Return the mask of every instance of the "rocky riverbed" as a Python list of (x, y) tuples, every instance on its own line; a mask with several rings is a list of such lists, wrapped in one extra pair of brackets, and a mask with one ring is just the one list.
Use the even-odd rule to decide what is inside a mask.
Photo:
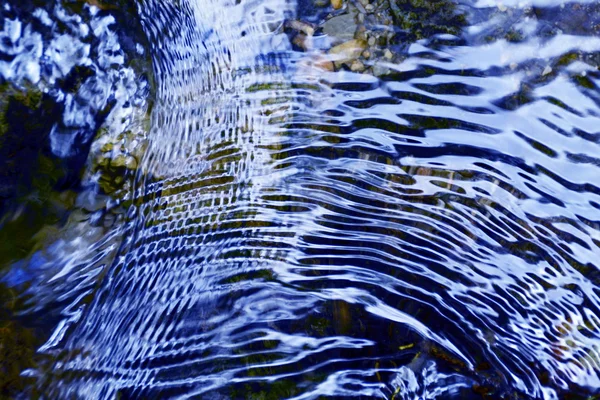
[[(502, 41), (510, 43), (522, 42), (530, 38), (542, 38), (547, 41), (560, 34), (594, 34), (600, 32), (599, 6), (595, 4), (568, 3), (551, 9), (538, 7), (530, 3), (519, 5), (507, 5), (499, 1), (488, 4), (475, 4), (469, 1), (382, 0), (378, 1), (358, 0), (339, 0), (328, 2), (317, 0), (300, 14), (304, 19), (288, 21), (286, 28), (296, 48), (309, 53), (318, 60), (317, 66), (327, 71), (344, 70), (369, 74), (380, 78), (401, 70), (402, 61), (419, 47), (408, 48), (412, 45), (421, 42), (425, 45), (434, 42), (440, 45), (472, 45)], [(545, 76), (552, 72), (551, 64), (540, 66), (511, 63), (510, 69), (524, 68), (528, 74)], [(554, 61), (560, 63), (578, 60), (599, 64), (598, 55), (579, 52), (567, 56), (572, 58)]]

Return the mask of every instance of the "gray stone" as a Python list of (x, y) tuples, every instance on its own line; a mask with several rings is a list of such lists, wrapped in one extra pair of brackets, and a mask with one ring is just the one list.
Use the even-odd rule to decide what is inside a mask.
[(380, 77), (386, 75), (390, 72), (390, 69), (384, 66), (379, 63), (376, 63), (372, 68), (372, 72), (374, 76)]
[(354, 38), (354, 34), (357, 28), (357, 25), (354, 18), (354, 14), (343, 14), (332, 18), (325, 22), (322, 27), (324, 33), (330, 37), (332, 44), (343, 42), (345, 42)]

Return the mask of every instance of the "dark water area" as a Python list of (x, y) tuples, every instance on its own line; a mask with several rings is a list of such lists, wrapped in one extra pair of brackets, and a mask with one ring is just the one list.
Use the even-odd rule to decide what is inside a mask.
[(352, 1), (333, 7), (329, 2), (278, 0), (38, 1), (0, 4), (0, 398), (141, 398), (271, 399), (374, 398), (399, 399), (592, 399), (600, 393), (600, 7), (597, 2), (463, 0), (459, 2), (410, 0)]

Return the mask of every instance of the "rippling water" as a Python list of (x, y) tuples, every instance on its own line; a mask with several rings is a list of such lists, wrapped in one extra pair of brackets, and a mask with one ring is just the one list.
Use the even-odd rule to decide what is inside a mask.
[[(49, 398), (153, 398), (157, 397), (244, 398), (536, 398), (586, 397), (600, 390), (600, 261), (600, 72), (599, 7), (551, 0), (529, 3), (482, 1), (462, 4), (470, 22), (459, 37), (444, 34), (405, 44), (405, 61), (385, 65), (392, 72), (381, 78), (342, 70), (334, 72), (322, 69), (319, 51), (294, 51), (282, 24), (297, 15), (297, 3), (283, 0), (143, 0), (136, 9), (148, 42), (154, 78), (147, 146), (130, 189), (112, 208), (121, 210), (119, 221), (99, 232), (88, 219), (78, 229), (86, 234), (67, 236), (29, 290), (32, 315), (54, 314), (39, 366), (25, 373), (35, 377), (35, 389)], [(498, 37), (497, 30), (519, 29), (522, 37), (511, 41)], [(69, 146), (62, 141), (54, 153), (64, 158)], [(0, 65), (0, 73), (6, 78), (11, 66)], [(21, 268), (5, 273), (7, 283)], [(86, 102), (92, 115), (100, 106)], [(131, 99), (120, 91), (123, 105)]]

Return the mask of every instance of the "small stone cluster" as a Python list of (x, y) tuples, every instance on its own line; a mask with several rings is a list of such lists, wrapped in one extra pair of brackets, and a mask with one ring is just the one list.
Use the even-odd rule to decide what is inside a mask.
[(389, 74), (393, 65), (401, 62), (404, 58), (404, 51), (408, 43), (435, 34), (444, 34), (459, 35), (461, 29), (466, 23), (464, 14), (458, 13), (456, 3), (445, 0), (426, 1), (418, 0), (354, 0), (350, 1), (334, 0), (329, 3), (324, 3), (320, 0), (315, 0), (316, 7), (330, 7), (331, 11), (324, 20), (315, 25), (297, 20), (287, 22), (286, 27), (296, 47), (307, 52), (313, 52), (319, 59), (316, 66), (331, 71), (343, 69), (361, 73), (366, 73), (379, 77)]

